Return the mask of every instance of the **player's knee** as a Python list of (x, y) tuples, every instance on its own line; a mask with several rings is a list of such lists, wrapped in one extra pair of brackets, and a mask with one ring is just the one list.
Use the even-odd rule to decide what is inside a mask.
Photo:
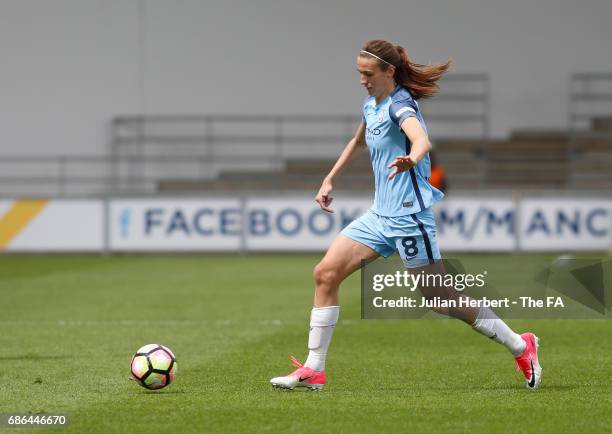
[(452, 318), (452, 315), (449, 308), (445, 307), (443, 307), (435, 306), (431, 308), (431, 310), (438, 314), (446, 316), (451, 316)]
[(438, 314), (453, 317), (452, 307), (457, 301), (457, 295), (455, 291), (445, 287), (437, 287), (421, 287), (421, 291), (423, 295), (432, 305), (431, 310)]
[(324, 262), (320, 262), (314, 269), (313, 275), (314, 277), (316, 287), (324, 290), (329, 288), (330, 289), (334, 288), (338, 283), (339, 277), (339, 273), (334, 268), (329, 266)]

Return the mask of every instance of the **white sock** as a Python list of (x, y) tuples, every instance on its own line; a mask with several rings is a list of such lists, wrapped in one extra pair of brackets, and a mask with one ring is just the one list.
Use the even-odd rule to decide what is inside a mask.
[(338, 320), (339, 314), (339, 306), (328, 306), (330, 307), (313, 308), (311, 313), (309, 339), (308, 344), (309, 354), (304, 366), (319, 372), (325, 370), (325, 361), (327, 352), (331, 339), (334, 327)]
[(472, 327), (477, 331), (495, 341), (502, 344), (516, 357), (521, 355), (526, 347), (526, 343), (521, 336), (511, 330), (506, 323), (502, 320), (488, 307), (481, 307), (475, 322)]

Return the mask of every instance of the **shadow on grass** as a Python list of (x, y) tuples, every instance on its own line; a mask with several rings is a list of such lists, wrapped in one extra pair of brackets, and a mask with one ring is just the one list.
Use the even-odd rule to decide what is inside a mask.
[[(414, 391), (422, 392), (433, 391), (441, 392), (450, 391), (456, 392), (461, 390), (466, 391), (491, 391), (520, 392), (524, 391), (528, 393), (546, 393), (546, 391), (570, 391), (580, 389), (580, 385), (560, 385), (562, 384), (548, 385), (542, 384), (537, 390), (528, 390), (525, 386), (510, 383), (506, 385), (488, 385), (472, 386), (458, 385), (436, 386), (431, 386), (426, 389), (414, 389)], [(408, 387), (404, 388), (398, 387), (385, 387), (378, 390), (391, 392), (396, 391), (406, 391)]]
[(185, 394), (188, 392), (181, 390), (161, 390), (157, 391), (151, 390), (145, 390), (141, 392), (141, 394), (146, 395), (155, 395), (159, 396), (168, 395)]

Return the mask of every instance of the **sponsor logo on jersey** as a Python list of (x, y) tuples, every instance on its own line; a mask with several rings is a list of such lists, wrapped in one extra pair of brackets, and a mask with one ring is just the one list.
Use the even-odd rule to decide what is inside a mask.
[(367, 134), (370, 136), (377, 136), (381, 134), (381, 130), (378, 128), (371, 128), (367, 127)]

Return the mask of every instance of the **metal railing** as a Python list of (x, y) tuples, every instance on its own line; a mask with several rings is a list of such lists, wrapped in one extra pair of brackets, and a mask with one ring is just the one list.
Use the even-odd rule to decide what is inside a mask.
[(612, 138), (612, 73), (578, 73), (571, 76), (569, 84), (568, 129), (572, 141), (583, 139), (604, 138)]
[(608, 169), (612, 163), (612, 73), (578, 73), (571, 76), (569, 84), (568, 127), (569, 136), (568, 151), (572, 167), (568, 184), (572, 188), (579, 188), (583, 185), (596, 186), (603, 188), (609, 188), (612, 184), (612, 174)]
[[(169, 180), (205, 181), (214, 179), (223, 171), (281, 171), (289, 159), (332, 159), (337, 157), (359, 124), (359, 114), (351, 115), (172, 115), (119, 116), (112, 119), (112, 136), (109, 154), (101, 156), (27, 155), (0, 156), (0, 196), (66, 196), (101, 195), (113, 193), (157, 193), (161, 182)], [(489, 77), (485, 74), (453, 74), (442, 79), (440, 94), (431, 100), (422, 101), (421, 106), (433, 139), (468, 138), (484, 145), (489, 135)]]
[[(19, 196), (41, 197), (90, 196), (101, 196), (113, 193), (133, 194), (158, 193), (159, 181), (167, 179), (198, 180), (204, 179), (204, 173), (208, 170), (210, 163), (207, 158), (195, 156), (148, 156), (144, 157), (130, 156), (119, 157), (105, 156), (60, 156), (48, 155), (28, 156), (12, 155), (0, 157), (0, 196), (10, 197)], [(215, 162), (219, 164), (241, 161), (251, 163), (253, 159), (237, 156), (220, 158)], [(258, 161), (268, 161), (262, 158)]]
[[(183, 148), (201, 155), (213, 158), (220, 155), (226, 155), (239, 147), (241, 151), (259, 154), (262, 150), (274, 159), (282, 159), (292, 146), (296, 150), (304, 149), (300, 145), (338, 144), (342, 147), (353, 134), (359, 121), (359, 114), (353, 115), (173, 115), (117, 116), (112, 123), (112, 154), (142, 156), (158, 152), (163, 148), (173, 153)], [(463, 133), (468, 139), (488, 140), (490, 128), (490, 92), (489, 77), (485, 74), (453, 74), (441, 80), (441, 92), (434, 98), (421, 103), (427, 123), (436, 126), (429, 128), (433, 139), (459, 138)], [(306, 150), (305, 156), (313, 154)], [(334, 148), (332, 155), (337, 155)]]

